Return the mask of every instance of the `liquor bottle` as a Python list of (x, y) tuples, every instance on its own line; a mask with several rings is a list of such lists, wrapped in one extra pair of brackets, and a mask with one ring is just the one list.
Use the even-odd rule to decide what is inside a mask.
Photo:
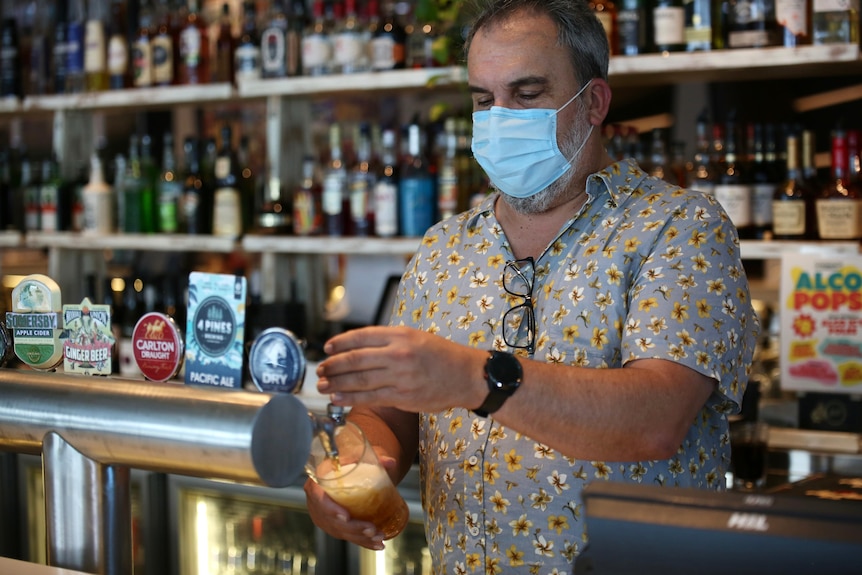
[(686, 49), (685, 32), (685, 10), (681, 0), (656, 0), (652, 13), (653, 31), (653, 51), (662, 53), (667, 52), (681, 51)]
[(234, 65), (234, 56), (237, 41), (235, 36), (233, 35), (230, 11), (230, 6), (227, 2), (223, 3), (220, 17), (218, 33), (216, 37), (214, 59), (211, 59), (212, 68), (211, 73), (214, 82), (233, 82), (235, 76)]
[(727, 48), (756, 48), (782, 45), (782, 34), (776, 21), (775, 6), (775, 0), (730, 0), (728, 6), (727, 37)]
[(173, 146), (174, 142), (171, 132), (166, 132), (163, 137), (162, 163), (161, 172), (158, 183), (157, 200), (158, 228), (160, 232), (172, 234), (179, 232), (179, 207), (183, 190), (183, 184), (177, 171)]
[(175, 83), (174, 62), (174, 40), (171, 27), (171, 11), (167, 0), (160, 0), (156, 12), (156, 24), (153, 35), (150, 41), (152, 58), (152, 78), (154, 86), (168, 86)]
[(13, 4), (7, 0), (3, 5), (3, 12), (2, 29), (0, 29), (0, 97), (6, 98), (11, 97), (18, 98), (22, 97), (21, 48), (17, 20), (12, 10)]
[(670, 174), (668, 169), (669, 165), (666, 143), (661, 128), (652, 129), (649, 161), (648, 166), (648, 172), (651, 176), (668, 181), (668, 183), (676, 184), (669, 178)]
[(721, 158), (714, 190), (715, 197), (727, 213), (731, 221), (737, 229), (740, 238), (749, 239), (753, 236), (752, 221), (752, 191), (748, 176), (744, 171), (743, 164), (738, 154), (738, 138), (736, 121), (732, 112), (727, 119)]
[(782, 40), (782, 45), (786, 47), (795, 47), (811, 43), (811, 18), (809, 13), (811, 6), (810, 0), (775, 0), (776, 20), (781, 30)]
[(28, 153), (24, 150), (21, 156), (21, 189), (23, 197), (24, 215), (24, 229), (27, 231), (38, 231), (40, 228), (40, 173), (37, 164), (29, 159)]
[(819, 238), (823, 240), (857, 240), (862, 238), (862, 198), (858, 182), (852, 182), (850, 178), (847, 138), (847, 132), (839, 127), (832, 131), (831, 154), (832, 152), (830, 178), (820, 191), (815, 202), (817, 215)]
[(347, 170), (344, 162), (341, 137), (341, 126), (334, 121), (329, 129), (330, 158), (323, 177), (322, 202), (325, 232), (329, 236), (342, 236), (347, 232), (346, 220), (349, 216), (347, 178)]
[(407, 128), (407, 153), (401, 165), (398, 198), (399, 227), (403, 236), (421, 236), (436, 220), (437, 197), (435, 183), (430, 172), (423, 142), (422, 126), (418, 123), (418, 118), (414, 118)]
[(29, 95), (43, 95), (51, 93), (51, 76), (50, 72), (51, 56), (51, 46), (49, 40), (49, 31), (52, 26), (52, 8), (46, 3), (33, 3), (32, 11), (34, 9), (28, 61), (25, 65), (26, 75), (23, 93)]
[(404, 28), (395, 16), (395, 3), (391, 0), (380, 0), (380, 23), (375, 34), (371, 39), (371, 68), (376, 71), (381, 71), (406, 68), (406, 32)]
[(456, 117), (447, 117), (444, 123), (443, 142), (443, 152), (439, 158), (437, 194), (437, 206), (440, 219), (445, 219), (458, 213), (460, 192), (459, 187), (457, 157), (457, 142)]
[(818, 45), (840, 43), (859, 44), (859, 29), (860, 23), (859, 2), (854, 0), (843, 2), (832, 0), (813, 0), (812, 7), (812, 31), (813, 44)]
[(111, 1), (111, 14), (108, 35), (107, 58), (108, 86), (111, 90), (130, 88), (130, 73), (129, 42), (126, 11), (124, 1)]
[(85, 72), (86, 90), (91, 93), (108, 89), (107, 48), (108, 11), (104, 0), (88, 0), (87, 15), (85, 34), (84, 68)]
[(66, 79), (65, 83), (66, 93), (79, 93), (84, 92), (86, 87), (85, 66), (85, 29), (86, 29), (84, 0), (70, 0), (68, 7), (66, 62)]
[(768, 239), (771, 234), (773, 223), (772, 207), (777, 188), (781, 182), (781, 178), (776, 168), (776, 147), (774, 129), (773, 124), (763, 125), (759, 123), (754, 125), (754, 140), (753, 161), (751, 174), (752, 182), (752, 222), (755, 239)]
[(396, 143), (396, 132), (392, 129), (383, 129), (381, 136), (381, 167), (374, 186), (373, 196), (374, 216), (374, 234), (380, 237), (392, 237), (398, 235), (398, 204), (399, 170)]
[(307, 10), (305, 0), (292, 0), (290, 12), (288, 16), (288, 27), (286, 33), (286, 39), (285, 46), (286, 52), (285, 56), (286, 60), (286, 74), (290, 77), (298, 76), (303, 73), (302, 50), (302, 40), (306, 29), (308, 25), (307, 18)]
[(275, 234), (281, 234), (289, 232), (291, 221), (291, 215), (287, 203), (283, 200), (282, 183), (277, 165), (267, 165), (267, 176), (262, 185), (259, 200), (259, 206), (256, 210), (254, 221), (254, 228), (258, 233)]
[(356, 0), (344, 0), (344, 4), (336, 3), (336, 8), (343, 6), (344, 16), (339, 20), (333, 35), (333, 72), (347, 74), (365, 71), (368, 69), (367, 52), (356, 8)]
[(68, 40), (68, 4), (64, 2), (56, 3), (55, 10), (55, 23), (52, 41), (50, 72), (54, 93), (61, 94), (66, 92), (66, 85), (69, 43)]
[(332, 46), (330, 31), (327, 27), (324, 15), (324, 7), (323, 0), (314, 0), (312, 7), (312, 17), (301, 43), (303, 75), (316, 76), (329, 74), (331, 70)]
[(696, 150), (693, 162), (693, 169), (690, 174), (690, 178), (687, 184), (689, 188), (701, 191), (710, 196), (714, 196), (714, 180), (716, 172), (716, 168), (711, 159), (710, 148), (711, 150), (710, 136), (710, 129), (708, 112), (705, 109), (698, 117), (696, 123)]
[(728, 24), (729, 18), (728, 13), (730, 0), (712, 0), (711, 11), (712, 43), (712, 49), (719, 50), (727, 48), (728, 44), (727, 33), (728, 35)]
[(153, 157), (151, 136), (146, 134), (141, 137), (141, 155), (140, 170), (141, 174), (139, 198), (140, 229), (141, 233), (152, 233), (157, 231), (156, 194), (156, 181), (159, 174)]
[(434, 53), (434, 45), (440, 35), (437, 6), (435, 0), (418, 0), (415, 8), (413, 29), (407, 39), (406, 68), (432, 68), (440, 65)]
[(611, 56), (612, 55), (620, 54), (617, 41), (618, 37), (617, 8), (613, 0), (589, 0), (589, 6), (601, 23), (606, 35)]
[(849, 129), (847, 132), (848, 156), (848, 178), (851, 182), (859, 184), (862, 179), (862, 157), (860, 157), (860, 131), (857, 129)]
[(815, 133), (811, 130), (807, 129), (802, 131), (801, 142), (801, 162), (803, 179), (809, 187), (815, 190), (819, 190), (824, 182), (820, 181), (815, 161), (816, 146), (815, 141)]
[(242, 7), (243, 11), (241, 29), (234, 54), (235, 82), (239, 82), (258, 79), (261, 77), (261, 64), (260, 41), (257, 29), (256, 7), (253, 0), (244, 0)]
[(617, 43), (619, 55), (632, 56), (645, 53), (647, 48), (647, 31), (646, 0), (620, 0), (617, 16)]
[(240, 193), (242, 225), (243, 233), (253, 229), (257, 208), (258, 182), (257, 172), (252, 163), (252, 157), (249, 136), (242, 135), (237, 152), (238, 180), (238, 189)]
[(83, 232), (93, 234), (109, 234), (114, 232), (114, 220), (113, 191), (110, 185), (105, 180), (102, 163), (98, 153), (94, 152), (91, 157), (91, 167), (89, 181), (82, 191), (82, 197), (84, 209), (84, 223)]
[(212, 222), (214, 198), (216, 186), (215, 168), (218, 155), (218, 148), (215, 137), (209, 136), (201, 141), (200, 158), (200, 170), (202, 185), (204, 203), (201, 205), (204, 209), (202, 221), (203, 222), (202, 233), (212, 233)]
[(40, 212), (39, 217), (41, 230), (47, 232), (54, 232), (60, 230), (58, 215), (59, 193), (61, 184), (57, 162), (53, 158), (43, 160), (41, 164), (41, 187), (39, 193)]
[(295, 235), (304, 236), (317, 235), (323, 232), (322, 191), (322, 187), (317, 177), (317, 164), (313, 156), (307, 154), (302, 160), (302, 178), (293, 192), (293, 203), (292, 207), (293, 217), (293, 231)]
[(149, 0), (143, 0), (138, 13), (138, 29), (132, 44), (132, 78), (133, 86), (138, 88), (153, 86), (153, 53), (151, 41), (154, 34), (153, 25), (154, 14)]
[(357, 149), (357, 161), (352, 167), (348, 176), (351, 229), (353, 235), (362, 236), (369, 236), (373, 231), (373, 194), (376, 175), (373, 170), (370, 128), (367, 123), (360, 125)]
[(685, 13), (685, 30), (684, 32), (687, 51), (692, 51), (711, 50), (713, 33), (712, 26), (712, 3), (718, 0), (684, 0), (683, 2)]
[(199, 0), (188, 0), (188, 9), (185, 22), (179, 34), (179, 60), (177, 74), (177, 84), (207, 84), (210, 80), (210, 44), (208, 27), (199, 8)]
[(215, 164), (215, 189), (213, 201), (212, 231), (213, 235), (235, 239), (240, 237), (243, 231), (242, 212), (239, 184), (238, 163), (232, 145), (232, 129), (228, 124), (221, 128), (221, 144)]
[(267, 18), (267, 22), (260, 36), (260, 49), (261, 75), (265, 78), (282, 78), (287, 76), (287, 41), (288, 19), (281, 0), (275, 0), (272, 4)]
[(126, 233), (140, 233), (142, 229), (140, 205), (141, 205), (140, 195), (143, 182), (142, 181), (140, 147), (140, 138), (133, 133), (130, 137), (128, 159), (125, 163), (125, 171), (122, 175), (122, 186), (115, 186), (118, 197), (118, 209), (122, 208), (122, 214), (118, 214), (118, 223), (121, 223), (120, 231)]
[(783, 182), (776, 187), (772, 205), (773, 213), (773, 238), (783, 240), (806, 240), (815, 239), (814, 233), (814, 202), (813, 195), (815, 191), (804, 180), (800, 163), (801, 154), (799, 137), (794, 134), (789, 134), (786, 140), (786, 176)]
[(205, 196), (204, 184), (201, 173), (198, 144), (195, 138), (189, 136), (185, 138), (183, 146), (184, 158), (184, 167), (183, 187), (180, 202), (179, 216), (180, 220), (180, 231), (190, 235), (199, 235), (209, 233), (206, 214), (211, 213), (211, 209)]

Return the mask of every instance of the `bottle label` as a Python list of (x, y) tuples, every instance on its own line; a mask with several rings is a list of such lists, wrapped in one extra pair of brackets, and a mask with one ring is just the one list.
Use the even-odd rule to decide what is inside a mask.
[(316, 232), (316, 225), (317, 217), (314, 199), (312, 193), (306, 190), (298, 190), (295, 194), (293, 204), (293, 208), (294, 222), (293, 220), (294, 232), (297, 235), (309, 235)]
[(362, 177), (357, 177), (351, 182), (349, 199), (350, 205), (351, 219), (356, 222), (362, 222), (366, 220), (368, 215), (371, 191), (369, 179)]
[(396, 43), (393, 38), (386, 36), (382, 36), (374, 39), (371, 42), (372, 66), (373, 70), (387, 70), (394, 69), (396, 65), (395, 50)]
[(264, 75), (270, 77), (284, 75), (286, 61), (285, 40), (285, 36), (284, 31), (278, 28), (269, 28), (262, 33), (261, 38), (261, 67)]
[(243, 44), (236, 49), (235, 54), (235, 75), (237, 81), (241, 81), (252, 80), (260, 78), (261, 73), (260, 52), (258, 45), (248, 44)]
[(389, 237), (397, 235), (397, 186), (391, 181), (382, 180), (377, 183), (374, 188), (374, 209), (375, 217), (374, 222), (376, 235), (383, 237)]
[(757, 184), (752, 186), (752, 223), (758, 227), (766, 227), (771, 225), (773, 221), (773, 215), (772, 210), (775, 187), (773, 184)]
[(835, 12), (846, 13), (854, 10), (858, 12), (859, 6), (859, 0), (813, 0), (812, 8), (814, 13)]
[(683, 7), (656, 7), (653, 11), (654, 33), (654, 40), (656, 45), (662, 46), (683, 44), (685, 41), (685, 13)]
[(618, 25), (619, 49), (622, 54), (631, 55), (640, 53), (643, 49), (643, 44), (644, 40), (642, 31), (643, 25), (641, 18), (641, 11), (635, 10), (621, 10), (618, 14)]
[(172, 185), (164, 185), (160, 192), (158, 200), (158, 207), (159, 229), (162, 233), (176, 233), (178, 230), (178, 203), (181, 191), (178, 186)]
[(133, 51), (133, 78), (135, 87), (146, 87), (151, 86), (153, 81), (152, 70), (153, 59), (152, 58), (152, 48), (149, 42), (142, 40), (134, 42)]
[(776, 19), (779, 25), (784, 26), (789, 32), (795, 36), (800, 36), (807, 35), (808, 31), (808, 17), (807, 4), (806, 0), (776, 0)]
[(337, 35), (335, 39), (333, 58), (338, 65), (345, 67), (356, 66), (359, 64), (362, 54), (362, 43), (359, 34), (355, 33), (343, 33)]
[(750, 186), (740, 185), (733, 185), (719, 184), (714, 187), (714, 194), (716, 199), (726, 211), (732, 223), (738, 228), (748, 227), (751, 223), (752, 211), (752, 192)]
[(84, 37), (84, 26), (78, 22), (69, 22), (67, 32), (67, 39), (68, 41), (66, 51), (67, 58), (66, 63), (66, 71), (68, 75), (82, 74), (84, 71)]
[(40, 224), (42, 231), (53, 232), (58, 230), (57, 204), (58, 198), (58, 189), (55, 184), (42, 185), (39, 196), (40, 206)]
[(805, 200), (785, 200), (783, 201), (775, 201), (772, 206), (773, 214), (773, 231), (776, 236), (804, 236), (806, 232), (805, 220), (806, 210)]
[(195, 26), (189, 26), (181, 32), (180, 39), (180, 54), (183, 64), (188, 68), (198, 68), (201, 58), (201, 49), (202, 41), (200, 32)]
[(399, 197), (399, 210), (402, 234), (406, 236), (422, 236), (425, 232), (434, 222), (436, 205), (433, 181), (427, 177), (402, 179)]
[(816, 208), (820, 238), (830, 240), (855, 240), (862, 237), (862, 200), (850, 199), (817, 199)]
[(342, 176), (338, 174), (326, 175), (323, 183), (322, 200), (322, 209), (325, 214), (330, 216), (339, 215), (342, 211), (342, 205), (344, 193), (344, 180)]
[(438, 206), (441, 216), (450, 216), (454, 214), (457, 208), (458, 196), (458, 180), (456, 171), (454, 165), (444, 163), (440, 170), (438, 177)]
[(115, 35), (110, 38), (108, 45), (108, 56), (107, 67), (109, 74), (118, 76), (125, 74), (128, 68), (129, 58), (126, 40), (121, 36)]
[(318, 35), (311, 35), (302, 39), (302, 58), (304, 69), (310, 69), (328, 66), (331, 56), (331, 46), (325, 37)]
[(170, 84), (173, 80), (173, 50), (170, 36), (156, 36), (152, 42), (152, 61), (153, 81), (157, 84)]
[(84, 216), (83, 231), (107, 234), (112, 232), (113, 213), (112, 196), (109, 188), (100, 188), (96, 189), (85, 189), (82, 195), (83, 199)]
[(40, 190), (38, 186), (27, 186), (24, 191), (25, 215), (25, 229), (28, 231), (36, 231), (40, 229)]
[(104, 27), (101, 21), (97, 20), (89, 20), (86, 24), (84, 66), (85, 72), (92, 73), (104, 72), (106, 69), (106, 62), (107, 48)]
[(223, 237), (237, 238), (242, 234), (241, 220), (241, 208), (239, 191), (236, 188), (230, 187), (217, 188), (214, 195), (213, 228), (213, 235)]

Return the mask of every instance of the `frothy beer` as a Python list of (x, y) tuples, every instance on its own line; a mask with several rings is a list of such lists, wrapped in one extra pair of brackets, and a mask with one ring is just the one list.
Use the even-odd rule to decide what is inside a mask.
[(373, 523), (378, 529), (384, 533), (385, 539), (390, 539), (400, 533), (406, 525), (409, 515), (406, 503), (384, 469), (373, 464), (360, 462), (341, 465), (340, 470), (333, 469), (318, 477), (318, 482), (332, 499), (347, 509), (353, 518)]

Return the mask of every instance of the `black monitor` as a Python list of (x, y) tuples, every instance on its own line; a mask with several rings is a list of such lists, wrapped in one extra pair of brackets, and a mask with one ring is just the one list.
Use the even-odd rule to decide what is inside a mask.
[(678, 488), (606, 482), (591, 483), (583, 492), (589, 542), (584, 552), (576, 561), (574, 573), (597, 575), (674, 575), (761, 575), (782, 574), (829, 575), (862, 573), (862, 501), (817, 499), (789, 493), (762, 493), (718, 492), (689, 488)]

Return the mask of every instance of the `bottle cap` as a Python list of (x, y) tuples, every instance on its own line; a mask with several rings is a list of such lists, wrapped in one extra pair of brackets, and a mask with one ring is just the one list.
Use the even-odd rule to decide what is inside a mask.
[(302, 342), (290, 331), (282, 328), (270, 328), (263, 331), (254, 341), (249, 353), (249, 367), (251, 378), (254, 384), (261, 392), (298, 393), (301, 389), (305, 377), (306, 363)]
[(164, 382), (176, 376), (181, 369), (184, 357), (184, 347), (182, 334), (171, 316), (156, 312), (150, 312), (143, 315), (136, 324), (132, 336), (133, 351), (135, 360), (142, 374), (150, 381)]

